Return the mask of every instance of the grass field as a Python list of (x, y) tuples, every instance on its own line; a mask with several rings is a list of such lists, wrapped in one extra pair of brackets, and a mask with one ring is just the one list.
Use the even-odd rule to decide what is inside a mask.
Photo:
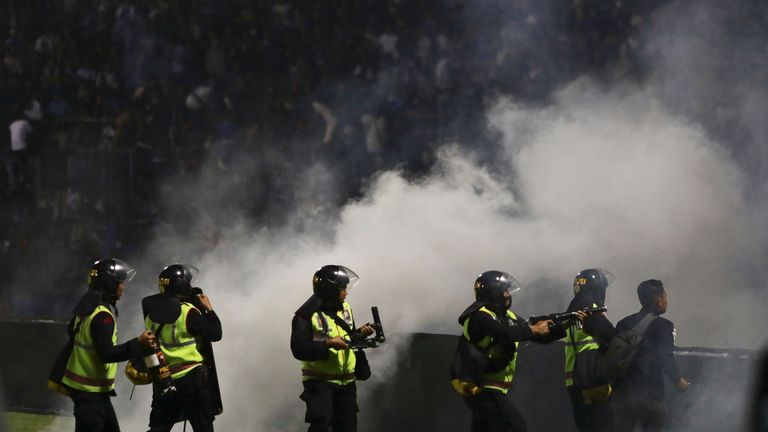
[(37, 432), (45, 430), (58, 431), (74, 430), (74, 418), (69, 416), (44, 415), (14, 412), (5, 412), (5, 418), (8, 432)]

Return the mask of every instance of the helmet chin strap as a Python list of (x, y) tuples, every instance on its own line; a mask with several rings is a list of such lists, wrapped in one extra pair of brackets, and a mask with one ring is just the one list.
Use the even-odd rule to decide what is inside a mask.
[(506, 312), (509, 308), (504, 304), (497, 304), (499, 303), (491, 305), (491, 309), (499, 316), (502, 317), (506, 317)]
[(502, 304), (493, 304), (488, 308), (496, 314), (496, 319), (503, 324), (507, 325), (509, 323), (509, 319), (507, 313), (508, 309)]
[(103, 292), (102, 299), (106, 302), (110, 304), (114, 310), (116, 316), (119, 316), (119, 312), (117, 307), (116, 304), (117, 300), (116, 295), (115, 293)]

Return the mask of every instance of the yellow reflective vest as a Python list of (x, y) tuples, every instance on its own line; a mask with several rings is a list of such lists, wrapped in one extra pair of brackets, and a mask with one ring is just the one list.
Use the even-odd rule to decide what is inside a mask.
[(197, 348), (197, 340), (189, 332), (187, 328), (187, 317), (191, 310), (198, 311), (193, 305), (187, 302), (181, 302), (181, 312), (174, 323), (162, 325), (150, 320), (149, 315), (145, 319), (145, 328), (152, 331), (160, 342), (161, 349), (168, 365), (173, 379), (178, 379), (186, 375), (195, 368), (201, 366), (204, 360), (202, 355)]
[[(328, 348), (328, 358), (322, 360), (306, 361), (301, 361), (303, 380), (316, 379), (339, 385), (345, 385), (355, 381), (355, 373), (356, 359), (354, 351), (347, 349)], [(339, 326), (329, 314), (319, 311), (310, 315), (314, 340), (326, 340), (337, 336), (349, 341), (349, 336), (343, 327)], [(348, 303), (344, 301), (342, 310), (336, 314), (347, 323), (350, 329), (354, 329), (354, 321), (351, 308)]]
[[(596, 340), (585, 332), (579, 324), (570, 326), (566, 331), (565, 344), (565, 383), (566, 387), (574, 386), (573, 375), (575, 364), (576, 353), (579, 353), (591, 350), (596, 350), (600, 348)], [(591, 307), (598, 307), (594, 303)]]
[[(483, 388), (493, 389), (506, 394), (511, 386), (515, 374), (517, 355), (517, 349), (520, 343), (515, 341), (515, 352), (512, 358), (506, 366), (498, 371), (484, 375), (483, 380)], [(489, 359), (499, 358), (505, 355), (500, 347), (494, 344), (494, 338), (487, 336), (478, 342), (470, 340), (469, 331), (470, 322), (472, 318), (464, 320), (463, 329), (463, 336), (469, 341), (474, 343), (479, 347), (483, 349), (491, 348), (487, 350), (487, 355)], [(497, 320), (497, 315), (486, 307), (482, 307), (477, 312), (487, 313), (495, 320)], [(507, 316), (512, 320), (518, 319), (513, 312), (507, 310)]]
[[(95, 349), (91, 332), (91, 323), (97, 313), (106, 312), (114, 319), (112, 312), (108, 307), (99, 304), (89, 316), (83, 318), (76, 316), (74, 324), (77, 331), (74, 337), (73, 349), (66, 366), (61, 382), (70, 388), (85, 392), (112, 392), (115, 387), (114, 381), (117, 369), (117, 363), (103, 363), (99, 357)], [(112, 337), (112, 345), (116, 344), (117, 338), (117, 325), (115, 321)]]

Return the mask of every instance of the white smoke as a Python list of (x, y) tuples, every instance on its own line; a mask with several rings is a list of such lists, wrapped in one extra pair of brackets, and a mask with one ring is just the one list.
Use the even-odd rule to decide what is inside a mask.
[[(503, 99), (488, 109), (488, 125), (499, 133), (503, 150), (497, 159), (510, 161), (504, 169), (487, 169), (467, 149), (471, 144), (443, 146), (432, 173), (419, 181), (407, 181), (399, 171), (380, 172), (360, 200), (346, 204), (336, 219), (328, 219), (322, 208), (338, 187), (332, 168), (319, 164), (307, 167), (295, 194), (296, 208), (286, 217), (288, 229), (255, 229), (235, 216), (231, 226), (223, 228), (220, 241), (193, 263), (202, 270), (200, 285), (210, 296), (224, 326), (224, 339), (215, 346), (226, 413), (215, 421), (219, 430), (295, 431), (303, 428), (304, 405), (297, 397), (301, 391), (299, 365), (288, 350), (292, 314), (311, 293), (311, 275), (320, 265), (337, 263), (350, 267), (362, 277), (349, 298), (359, 323), (370, 320), (369, 305), (378, 305), (391, 342), (368, 355), (374, 371), (374, 383), (360, 383), (361, 394), (392, 371), (398, 348), (410, 332), (458, 333), (457, 315), (472, 301), (472, 282), (480, 272), (492, 269), (507, 270), (529, 289), (514, 299), (513, 309), (528, 314), (555, 312), (548, 309), (568, 303), (573, 275), (587, 267), (604, 267), (618, 276), (606, 299), (612, 322), (639, 309), (634, 288), (644, 279), (661, 278), (669, 293), (669, 318), (677, 324), (677, 346), (759, 347), (765, 340), (751, 329), (766, 307), (765, 289), (748, 286), (766, 275), (752, 273), (763, 253), (762, 222), (745, 194), (749, 176), (736, 164), (722, 142), (708, 135), (704, 127), (682, 109), (668, 109), (670, 89), (657, 83), (645, 88), (621, 85), (606, 89), (582, 78), (562, 89), (548, 107), (533, 109)], [(115, 404), (125, 430), (142, 430), (148, 422), (150, 388), (139, 388), (132, 402), (127, 401), (128, 388), (123, 387)], [(174, 260), (194, 241), (195, 231), (181, 235), (160, 234), (147, 260), (150, 269)], [(551, 298), (537, 303), (525, 301), (546, 282)], [(217, 190), (214, 175), (189, 187), (199, 190)], [(123, 336), (140, 330), (139, 320), (120, 329)], [(708, 51), (707, 44), (689, 44), (684, 50)], [(696, 84), (691, 99), (710, 88)]]
[[(298, 362), (291, 357), (288, 344), (292, 313), (311, 293), (311, 273), (324, 264), (339, 263), (350, 267), (362, 276), (349, 298), (360, 323), (370, 319), (368, 305), (379, 305), (387, 331), (392, 335), (414, 332), (458, 333), (457, 315), (472, 299), (472, 282), (478, 273), (491, 269), (507, 270), (531, 289), (543, 279), (558, 281), (563, 304), (571, 297), (570, 280), (582, 268), (597, 266), (609, 269), (618, 276), (608, 295), (609, 316), (615, 321), (639, 308), (634, 289), (639, 281), (655, 277), (665, 281), (670, 297), (669, 318), (678, 323), (678, 345), (753, 346), (757, 342), (744, 336), (749, 320), (730, 320), (727, 316), (758, 317), (761, 308), (740, 284), (745, 283), (733, 269), (758, 249), (743, 196), (744, 177), (718, 145), (710, 140), (699, 125), (669, 114), (649, 92), (630, 87), (604, 92), (587, 81), (578, 81), (559, 93), (553, 106), (536, 110), (526, 109), (504, 99), (489, 111), (489, 124), (500, 132), (510, 161), (509, 176), (492, 174), (456, 146), (445, 146), (433, 173), (419, 182), (407, 182), (399, 172), (380, 173), (362, 199), (348, 204), (342, 211), (330, 239), (325, 233), (231, 229), (221, 244), (197, 262), (202, 272), (201, 286), (209, 295), (224, 324), (224, 339), (215, 346), (226, 410), (216, 425), (227, 430), (296, 430), (302, 428), (303, 410)], [(118, 412), (134, 414), (125, 423), (128, 431), (144, 426), (149, 413), (148, 388), (128, 407), (121, 397)], [(390, 344), (369, 354), (375, 372), (391, 371), (396, 351)], [(515, 304), (514, 308), (531, 314), (549, 312), (536, 304)], [(182, 239), (162, 239), (161, 244), (184, 244)]]

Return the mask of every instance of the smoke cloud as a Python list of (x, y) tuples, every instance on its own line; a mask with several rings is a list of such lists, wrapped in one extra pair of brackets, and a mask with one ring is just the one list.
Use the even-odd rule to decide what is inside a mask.
[[(226, 430), (288, 431), (304, 427), (299, 367), (288, 347), (292, 314), (311, 293), (311, 276), (320, 265), (336, 263), (350, 267), (362, 277), (349, 298), (359, 323), (370, 320), (369, 305), (378, 305), (392, 342), (368, 355), (374, 370), (374, 382), (360, 384), (361, 392), (388, 376), (399, 347), (411, 332), (459, 333), (456, 317), (473, 298), (472, 283), (480, 272), (492, 269), (507, 270), (526, 287), (513, 300), (513, 309), (524, 316), (562, 310), (571, 298), (571, 278), (583, 268), (603, 267), (617, 275), (607, 295), (608, 316), (614, 322), (640, 308), (634, 290), (640, 281), (655, 277), (666, 283), (670, 305), (667, 317), (677, 324), (678, 346), (760, 347), (766, 339), (752, 330), (766, 308), (762, 209), (765, 186), (757, 144), (765, 141), (764, 124), (756, 113), (765, 113), (766, 98), (756, 74), (730, 74), (715, 54), (728, 49), (736, 60), (751, 56), (759, 46), (728, 38), (739, 46), (707, 43), (732, 29), (721, 26), (710, 4), (682, 2), (661, 11), (647, 31), (649, 79), (642, 84), (595, 82), (588, 78), (576, 79), (553, 94), (551, 105), (534, 108), (505, 97), (490, 104), (487, 111), (488, 126), (499, 145), (492, 165), (473, 151), (471, 142), (444, 143), (430, 172), (416, 181), (397, 170), (382, 171), (372, 177), (362, 196), (331, 212), (327, 207), (339, 198), (339, 167), (318, 160), (290, 173), (294, 193), (289, 197), (264, 196), (290, 204), (283, 224), (256, 228), (225, 204), (247, 200), (248, 191), (222, 189), (215, 170), (206, 171), (197, 181), (179, 186), (182, 195), (194, 197), (195, 214), (181, 233), (173, 226), (162, 227), (139, 267), (158, 269), (176, 259), (201, 268), (200, 286), (208, 293), (224, 325), (224, 339), (215, 345), (225, 409), (215, 425)], [(138, 388), (132, 402), (121, 396), (115, 405), (126, 430), (137, 430), (147, 425), (150, 388)], [(744, 140), (719, 134), (715, 122), (719, 112), (721, 120), (743, 122), (749, 133)], [(154, 290), (148, 277), (144, 286), (126, 298), (128, 304)], [(139, 319), (121, 327), (121, 337), (138, 332), (141, 327)], [(681, 26), (677, 16), (684, 16), (702, 25)], [(202, 233), (216, 232), (216, 241), (201, 241)], [(733, 101), (727, 89), (738, 89), (743, 98)], [(724, 73), (728, 77), (726, 90), (716, 84)], [(271, 168), (284, 169), (288, 164), (276, 163)], [(120, 316), (140, 315), (130, 310)]]
[[(345, 205), (331, 231), (292, 232), (293, 227), (252, 232), (243, 225), (229, 229), (223, 242), (196, 261), (202, 271), (200, 285), (209, 293), (225, 327), (225, 338), (216, 347), (227, 413), (217, 422), (227, 429), (294, 430), (302, 426), (298, 363), (292, 360), (288, 345), (291, 314), (311, 292), (311, 274), (327, 262), (347, 265), (362, 276), (349, 298), (360, 322), (370, 318), (366, 307), (378, 304), (389, 333), (430, 332), (457, 333), (456, 315), (472, 300), (472, 283), (477, 274), (488, 269), (508, 270), (530, 290), (543, 289), (554, 296), (549, 301), (525, 302), (534, 295), (524, 292), (512, 307), (525, 315), (561, 309), (572, 295), (568, 284), (575, 273), (588, 266), (606, 267), (618, 276), (608, 296), (609, 315), (614, 321), (638, 309), (634, 288), (642, 279), (659, 278), (666, 283), (670, 297), (670, 319), (678, 323), (678, 345), (721, 346), (754, 346), (755, 341), (747, 338), (748, 321), (711, 319), (714, 310), (721, 316), (756, 317), (765, 305), (757, 305), (734, 268), (759, 251), (744, 198), (744, 175), (699, 125), (668, 113), (651, 93), (630, 86), (604, 91), (587, 81), (578, 81), (559, 92), (553, 105), (533, 111), (504, 99), (489, 110), (489, 125), (499, 132), (510, 164), (504, 176), (478, 165), (471, 152), (450, 145), (443, 148), (431, 174), (419, 181), (408, 181), (397, 171), (383, 172), (373, 180), (363, 199)], [(395, 355), (390, 345), (369, 355), (374, 368), (385, 371)], [(148, 416), (133, 407), (138, 428)], [(164, 239), (161, 244), (183, 245), (184, 239)], [(724, 302), (723, 287), (736, 294)], [(306, 178), (318, 189), (318, 177)]]

